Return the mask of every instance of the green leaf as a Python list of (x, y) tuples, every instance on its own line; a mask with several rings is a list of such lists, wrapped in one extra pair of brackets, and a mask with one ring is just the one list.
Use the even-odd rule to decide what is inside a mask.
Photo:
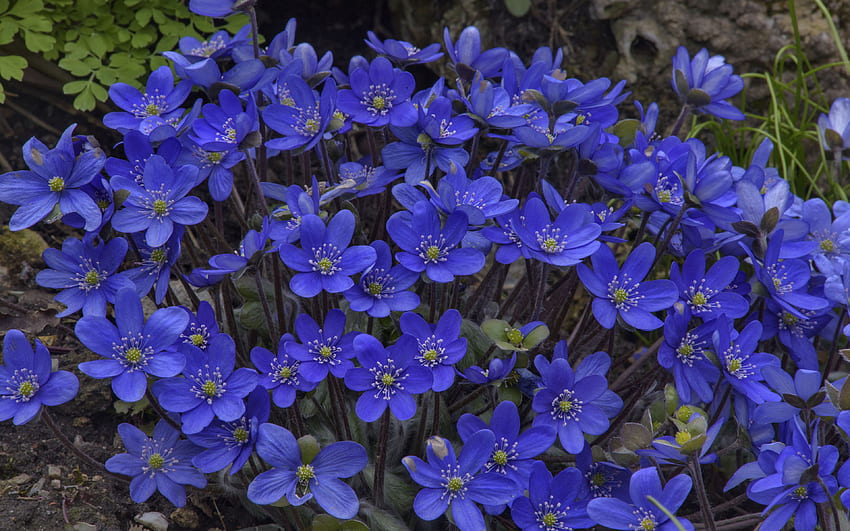
[(63, 94), (75, 94), (79, 93), (86, 88), (90, 81), (84, 80), (79, 80), (66, 83), (63, 87)]
[(309, 464), (316, 456), (320, 450), (317, 440), (313, 435), (308, 434), (303, 436), (297, 440), (301, 453), (302, 462)]
[(14, 55), (0, 57), (0, 78), (20, 80), (23, 78), (23, 71), (28, 65), (27, 61), (22, 57)]
[(5, 92), (4, 88), (2, 84), (0, 84), (0, 104), (4, 103), (6, 99)]
[(147, 25), (151, 18), (152, 14), (152, 10), (149, 8), (143, 8), (136, 12), (135, 17), (136, 23), (137, 21), (139, 25), (143, 26)]
[(95, 55), (99, 57), (103, 57), (106, 53), (109, 46), (106, 41), (102, 35), (97, 33), (89, 36), (87, 40), (90, 49)]
[(95, 99), (92, 93), (91, 88), (87, 86), (74, 100), (73, 104), (76, 109), (83, 111), (89, 111), (94, 109), (95, 105)]
[(6, 14), (20, 18), (25, 19), (44, 9), (43, 2), (40, 0), (27, 0), (29, 1), (18, 0)]
[(77, 77), (83, 77), (89, 75), (93, 69), (79, 59), (71, 58), (66, 57), (59, 61), (59, 66), (68, 71), (73, 75)]
[(91, 83), (90, 87), (95, 98), (99, 101), (103, 102), (107, 100), (108, 96), (107, 90), (99, 84), (95, 83)]
[(505, 4), (508, 10), (513, 16), (518, 17), (522, 17), (526, 15), (529, 11), (531, 7), (531, 0), (505, 0)]
[(0, 44), (6, 44), (12, 41), (20, 27), (9, 19), (0, 19)]
[(37, 52), (45, 52), (52, 49), (56, 41), (55, 37), (41, 33), (25, 30), (24, 33), (25, 45), (30, 51)]

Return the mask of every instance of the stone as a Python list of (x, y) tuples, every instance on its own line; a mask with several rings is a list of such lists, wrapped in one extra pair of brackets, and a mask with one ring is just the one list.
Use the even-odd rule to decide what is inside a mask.
[(134, 521), (139, 524), (152, 531), (167, 531), (168, 527), (168, 521), (162, 513), (156, 512), (147, 512), (134, 517)]
[(196, 529), (200, 527), (200, 520), (198, 514), (194, 511), (185, 507), (175, 509), (170, 515), (171, 520), (178, 526), (190, 529)]
[(19, 486), (31, 481), (32, 477), (27, 474), (22, 473), (6, 481), (10, 484)]
[(57, 479), (52, 479), (50, 483), (51, 488), (55, 490), (57, 490), (61, 489), (61, 480)]
[(61, 478), (62, 474), (62, 470), (61, 467), (54, 465), (47, 465), (47, 478), (54, 479)]

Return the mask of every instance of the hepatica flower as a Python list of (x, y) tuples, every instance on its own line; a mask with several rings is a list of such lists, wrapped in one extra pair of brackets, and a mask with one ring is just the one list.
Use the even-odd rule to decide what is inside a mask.
[(405, 66), (411, 64), (423, 64), (435, 61), (444, 55), (440, 51), (440, 44), (434, 43), (421, 49), (406, 41), (400, 41), (393, 39), (379, 40), (373, 31), (367, 31), (368, 39), (365, 39), (366, 44), (376, 52), (387, 57), (395, 63), (401, 66)]
[(702, 318), (706, 323), (723, 313), (732, 319), (743, 317), (749, 310), (749, 304), (743, 296), (727, 290), (740, 269), (739, 260), (733, 256), (726, 256), (720, 259), (706, 271), (705, 251), (697, 248), (688, 255), (680, 271), (678, 264), (671, 264), (670, 278), (679, 289), (679, 296), (687, 305), (692, 315)]
[(290, 504), (298, 506), (313, 498), (329, 515), (341, 520), (353, 518), (359, 510), (359, 501), (353, 489), (339, 479), (350, 477), (362, 470), (368, 462), (366, 451), (360, 444), (349, 441), (336, 442), (321, 449), (312, 461), (305, 463), (298, 443), (290, 431), (276, 425), (268, 423), (260, 425), (256, 449), (259, 456), (273, 468), (256, 476), (248, 487), (247, 496), (252, 502), (262, 505), (274, 503), (285, 497)]
[(550, 363), (542, 354), (535, 357), (535, 365), (541, 377), (540, 390), (535, 394), (531, 408), (538, 413), (533, 422), (533, 427), (546, 426), (556, 429), (562, 446), (568, 453), (577, 454), (585, 448), (584, 434), (599, 435), (605, 432), (609, 426), (609, 416), (616, 414), (616, 410), (606, 415), (608, 383), (605, 377), (589, 369), (593, 366), (611, 364), (607, 354), (599, 353), (593, 358), (586, 358), (579, 367), (579, 371), (573, 371), (567, 360), (562, 358), (555, 359)]
[(187, 195), (197, 183), (197, 167), (185, 165), (174, 171), (160, 155), (151, 155), (145, 166), (142, 186), (131, 179), (120, 176), (113, 178), (111, 183), (114, 188), (128, 190), (130, 195), (124, 203), (124, 208), (113, 214), (112, 223), (114, 229), (128, 233), (145, 231), (146, 243), (152, 247), (158, 247), (166, 243), (177, 225), (193, 225), (201, 222), (207, 215), (208, 207), (200, 198)]
[(165, 378), (179, 374), (186, 362), (185, 356), (176, 350), (178, 338), (189, 322), (189, 314), (180, 307), (159, 308), (145, 321), (140, 299), (132, 289), (123, 289), (116, 294), (115, 311), (116, 325), (103, 317), (85, 316), (78, 321), (75, 330), (76, 337), (88, 348), (106, 359), (79, 363), (79, 369), (84, 373), (97, 379), (112, 378), (112, 389), (118, 398), (127, 402), (136, 402), (144, 396), (147, 385), (147, 375)]
[(518, 492), (517, 484), (501, 474), (481, 471), (492, 453), (496, 438), (491, 430), (481, 430), (469, 437), (457, 458), (449, 441), (437, 436), (430, 437), (426, 448), (427, 462), (415, 456), (407, 456), (402, 461), (414, 481), (424, 487), (416, 496), (413, 503), (414, 512), (425, 521), (436, 520), (451, 507), (454, 523), (463, 531), (486, 529), (482, 514), (475, 504), (500, 505), (509, 502)]
[(734, 75), (732, 66), (725, 63), (724, 56), (710, 56), (706, 49), (701, 50), (691, 59), (686, 48), (680, 45), (673, 59), (673, 87), (683, 104), (690, 105), (698, 111), (731, 120), (744, 120), (743, 113), (725, 100), (738, 94), (743, 89), (743, 81), (740, 76)]
[(759, 321), (750, 321), (735, 338), (735, 330), (724, 315), (718, 319), (715, 332), (713, 336), (714, 352), (717, 354), (725, 381), (731, 385), (734, 390), (744, 395), (758, 405), (766, 401), (778, 401), (778, 396), (767, 388), (763, 381), (762, 369), (767, 366), (779, 366), (779, 359), (774, 355), (763, 352), (755, 352), (762, 334), (763, 327)]
[(449, 215), (443, 227), (436, 209), (429, 201), (419, 201), (414, 206), (412, 215), (406, 212), (397, 212), (387, 222), (387, 232), (403, 251), (396, 254), (396, 259), (410, 271), (423, 272), (434, 282), (450, 282), (458, 275), (468, 275), (477, 273), (484, 265), (484, 255), (480, 250), (473, 248), (456, 248), (466, 233), (468, 223), (466, 214), (458, 210)]
[(51, 357), (46, 347), (36, 338), (34, 350), (22, 331), (13, 329), (6, 332), (3, 342), (3, 365), (0, 365), (0, 421), (11, 419), (16, 426), (27, 423), (39, 413), (42, 406), (57, 406), (69, 401), (75, 397), (79, 387), (79, 383), (75, 375), (67, 371), (51, 372)]
[(71, 125), (63, 133), (54, 149), (50, 149), (34, 137), (29, 139), (23, 146), (23, 157), (29, 169), (0, 174), (0, 201), (20, 206), (9, 221), (10, 230), (15, 231), (30, 227), (48, 216), (57, 205), (63, 215), (77, 213), (84, 219), (86, 231), (93, 231), (101, 224), (101, 210), (92, 198), (80, 188), (92, 181), (103, 167), (106, 159), (101, 149), (87, 150), (76, 156), (72, 140), (73, 131), (76, 125)]
[(131, 498), (135, 503), (142, 503), (148, 500), (157, 490), (177, 507), (183, 507), (186, 502), (186, 494), (184, 485), (191, 485), (201, 489), (207, 486), (206, 477), (191, 464), (193, 458), (201, 449), (189, 441), (179, 440), (180, 432), (161, 419), (154, 428), (153, 437), (149, 438), (141, 430), (127, 423), (119, 424), (118, 431), (128, 452), (116, 455), (106, 461), (105, 468), (111, 472), (132, 477), (129, 489)]
[(542, 461), (533, 461), (531, 470), (527, 496), (518, 497), (511, 505), (511, 518), (524, 531), (550, 531), (593, 527), (596, 523), (587, 516), (586, 503), (579, 501), (586, 498), (588, 493), (580, 471), (573, 467), (566, 468), (554, 477)]
[(138, 233), (132, 235), (141, 260), (135, 268), (129, 269), (125, 273), (136, 285), (138, 293), (145, 295), (149, 293), (151, 288), (155, 288), (154, 299), (157, 304), (162, 302), (169, 287), (171, 269), (175, 264), (180, 254), (183, 228), (178, 226), (165, 244), (157, 247), (151, 247), (144, 241), (144, 237)]
[(329, 371), (338, 378), (343, 378), (348, 370), (353, 367), (352, 357), (354, 357), (353, 340), (360, 333), (356, 332), (344, 333), (346, 319), (344, 313), (337, 309), (332, 309), (328, 313), (321, 328), (313, 318), (306, 314), (300, 314), (295, 321), (295, 329), (301, 342), (289, 341), (284, 342), (284, 349), (292, 358), (301, 362), (299, 369), (306, 379), (313, 382), (320, 382), (326, 378)]
[(367, 246), (349, 246), (355, 227), (355, 218), (350, 210), (341, 210), (331, 219), (326, 227), (323, 221), (316, 215), (310, 214), (303, 217), (301, 221), (301, 249), (289, 243), (280, 244), (280, 256), (284, 263), (297, 272), (290, 281), (290, 289), (299, 296), (309, 298), (316, 296), (323, 290), (332, 293), (341, 293), (355, 285), (350, 276), (367, 268), (375, 262), (377, 254), (374, 248)]
[(332, 79), (326, 80), (321, 96), (317, 98), (312, 89), (298, 76), (288, 76), (285, 81), (290, 95), (287, 104), (274, 103), (266, 107), (262, 113), (263, 120), (270, 128), (284, 136), (266, 141), (266, 147), (283, 151), (298, 149), (308, 150), (315, 146), (321, 139), (331, 120), (336, 109), (336, 86)]
[(461, 416), (457, 423), (458, 434), (465, 443), (474, 434), (486, 428), (494, 432), (495, 440), (490, 457), (484, 466), (484, 471), (502, 474), (516, 482), (519, 487), (526, 488), (533, 466), (536, 462), (533, 458), (550, 448), (555, 439), (556, 434), (554, 429), (548, 425), (532, 427), (520, 433), (520, 419), (517, 407), (512, 401), (503, 401), (495, 408), (489, 426), (478, 417), (467, 413)]
[(144, 93), (125, 83), (114, 83), (109, 90), (110, 99), (125, 112), (113, 112), (105, 115), (103, 121), (106, 126), (118, 130), (123, 134), (134, 129), (145, 133), (143, 125), (147, 119), (161, 120), (173, 126), (177, 125), (184, 111), (181, 107), (192, 88), (192, 82), (188, 80), (182, 80), (175, 86), (171, 68), (167, 66), (161, 66), (149, 76)]
[(410, 100), (416, 82), (411, 74), (393, 67), (387, 58), (380, 57), (371, 62), (368, 68), (357, 68), (349, 75), (351, 88), (339, 92), (337, 105), (341, 111), (350, 115), (355, 122), (376, 127), (380, 127), (389, 124), (396, 126), (411, 126), (418, 120), (418, 114)]
[(591, 255), (599, 248), (600, 244), (597, 239), (601, 233), (601, 226), (595, 223), (588, 223), (589, 213), (586, 206), (577, 204), (569, 205), (562, 210), (553, 222), (545, 205), (539, 198), (533, 197), (527, 201), (524, 211), (524, 223), (514, 227), (523, 245), (529, 249), (531, 256), (545, 263), (560, 266), (570, 266), (581, 262), (586, 257)]
[(830, 110), (828, 114), (821, 114), (818, 119), (818, 129), (822, 144), (825, 150), (836, 152), (842, 152), (850, 147), (850, 99), (846, 98), (836, 98), (830, 106)]
[(119, 289), (134, 288), (133, 282), (123, 273), (116, 273), (126, 254), (127, 244), (126, 239), (118, 237), (100, 245), (94, 245), (88, 238), (82, 241), (69, 237), (63, 243), (61, 251), (53, 248), (46, 249), (43, 254), (43, 259), (49, 269), (40, 271), (36, 277), (36, 281), (40, 286), (62, 290), (54, 299), (67, 307), (56, 316), (63, 317), (82, 309), (84, 315), (97, 316), (105, 316), (107, 302), (114, 302)]
[(206, 449), (192, 458), (192, 463), (200, 470), (205, 473), (217, 472), (230, 466), (230, 476), (240, 471), (252, 454), (257, 440), (259, 426), (268, 420), (270, 409), (268, 394), (265, 389), (257, 388), (248, 395), (246, 411), (239, 419), (228, 422), (216, 419), (208, 426), (199, 433), (187, 435), (190, 441)]
[(234, 340), (226, 334), (220, 334), (213, 339), (205, 352), (192, 346), (185, 349), (186, 363), (182, 372), (184, 377), (167, 378), (155, 382), (151, 388), (164, 409), (168, 411), (181, 413), (182, 431), (187, 434), (197, 433), (210, 424), (214, 417), (229, 423), (238, 419), (245, 413), (244, 399), (257, 385), (257, 374), (253, 369), (245, 368), (234, 369), (236, 353)]
[(675, 284), (667, 279), (643, 281), (653, 263), (655, 256), (655, 248), (647, 241), (637, 247), (626, 259), (621, 269), (609, 247), (601, 246), (591, 258), (594, 269), (592, 270), (583, 264), (577, 266), (578, 275), (585, 287), (595, 296), (592, 306), (594, 316), (603, 327), (612, 329), (618, 315), (629, 325), (641, 330), (652, 330), (661, 326), (662, 322), (650, 312), (671, 307), (678, 297)]
[[(588, 503), (587, 510), (589, 517), (600, 525), (619, 530), (642, 530), (675, 531), (678, 527), (664, 512), (647, 498), (652, 497), (673, 514), (677, 511), (689, 494), (692, 486), (692, 478), (682, 473), (669, 480), (663, 489), (655, 466), (636, 471), (631, 477), (629, 488), (631, 503), (615, 498), (595, 498)], [(686, 526), (690, 523), (680, 517), (678, 520)]]
[(394, 351), (404, 351), (413, 353), (414, 362), (427, 369), (431, 372), (433, 379), (432, 389), (437, 392), (448, 390), (454, 381), (455, 371), (453, 366), (465, 356), (467, 349), (467, 339), (460, 337), (462, 318), (460, 313), (453, 308), (444, 313), (436, 325), (429, 324), (418, 314), (411, 312), (404, 313), (400, 319), (401, 336), (389, 350)]
[(419, 305), (420, 300), (417, 294), (407, 289), (418, 280), (419, 275), (401, 265), (392, 266), (392, 255), (389, 245), (380, 239), (369, 244), (376, 252), (376, 262), (362, 274), (358, 283), (344, 292), (345, 297), (349, 302), (351, 310), (360, 312), (364, 311), (373, 317), (387, 317), (391, 311), (403, 311), (412, 310)]
[(361, 367), (348, 370), (345, 376), (345, 384), (350, 389), (363, 392), (356, 405), (356, 413), (363, 421), (372, 422), (378, 419), (388, 407), (398, 420), (409, 420), (415, 414), (416, 402), (412, 395), (425, 392), (431, 387), (432, 378), (429, 370), (413, 362), (413, 351), (397, 349), (390, 352), (375, 338), (367, 334), (360, 334), (354, 340), (353, 346)]
[(284, 334), (280, 339), (276, 355), (263, 347), (253, 347), (250, 353), (251, 361), (260, 373), (258, 381), (258, 385), (272, 392), (272, 398), (276, 406), (283, 408), (289, 407), (294, 403), (296, 396), (296, 391), (310, 391), (317, 386), (318, 382), (310, 381), (301, 374), (300, 369), (301, 362), (289, 356), (286, 351), (285, 346), (286, 342), (295, 342), (295, 337), (291, 334)]

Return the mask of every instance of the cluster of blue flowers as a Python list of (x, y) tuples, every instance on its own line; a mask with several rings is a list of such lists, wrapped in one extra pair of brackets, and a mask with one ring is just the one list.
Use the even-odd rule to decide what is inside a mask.
[[(23, 147), (28, 169), (0, 175), (0, 200), (19, 206), (9, 224), (13, 231), (58, 219), (84, 233), (46, 251), (38, 284), (58, 290), (64, 316), (81, 312), (74, 333), (97, 358), (80, 364), (79, 372), (109, 381), (118, 400), (149, 400), (162, 417), (150, 437), (129, 423), (118, 427), (127, 452), (107, 460), (106, 470), (130, 477), (130, 498), (141, 503), (158, 491), (178, 507), (186, 504), (186, 485), (204, 489), (207, 474), (228, 470), (255, 505), (284, 503), (287, 526), (323, 511), (337, 518), (449, 520), (463, 531), (498, 527), (548, 531), (599, 526), (627, 530), (694, 529), (689, 519), (674, 516), (681, 506), (707, 529), (716, 529), (714, 509), (727, 496), (703, 480), (704, 465), (731, 490), (744, 482), (753, 518), (726, 522), (780, 531), (790, 520), (799, 531), (843, 526), (850, 506), (850, 384), (840, 377), (846, 365), (838, 352), (850, 302), (850, 203), (800, 199), (768, 161), (773, 145), (764, 139), (749, 165), (741, 168), (697, 139), (677, 136), (694, 113), (737, 121), (745, 116), (728, 101), (744, 84), (722, 57), (680, 49), (673, 59), (673, 86), (683, 108), (668, 137), (657, 130), (658, 106), (636, 104), (638, 120), (620, 117), (625, 83), (570, 78), (562, 68), (562, 53), (541, 47), (528, 62), (505, 48), (484, 49), (474, 26), (425, 48), (369, 33), (366, 43), (378, 57), (354, 57), (345, 70), (307, 43), (296, 43), (294, 19), (263, 48), (249, 27), (232, 36), (220, 31), (205, 42), (185, 38), (141, 90), (118, 82), (108, 92), (118, 110), (103, 119), (125, 137), (110, 156), (70, 126), (52, 149), (34, 138)], [(0, 371), (0, 417), (21, 424), (77, 395), (77, 379), (67, 371), (52, 372), (46, 347), (9, 330)], [(818, 123), (823, 146), (840, 161), (850, 147), (850, 100), (839, 99)], [(408, 67), (444, 57), (457, 77), (419, 89)], [(253, 1), (191, 0), (193, 11), (216, 18), (253, 10)], [(383, 492), (388, 478), (421, 486), (415, 496)], [(158, 308), (143, 311), (145, 296)], [(241, 242), (227, 240), (241, 227)]]

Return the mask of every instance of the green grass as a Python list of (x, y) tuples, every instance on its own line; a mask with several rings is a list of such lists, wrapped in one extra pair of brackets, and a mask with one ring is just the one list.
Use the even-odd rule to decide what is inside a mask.
[(792, 192), (804, 199), (819, 197), (830, 204), (837, 200), (847, 200), (850, 184), (842, 184), (835, 176), (835, 167), (822, 148), (817, 127), (817, 120), (820, 114), (828, 112), (831, 102), (827, 100), (819, 76), (828, 69), (843, 68), (850, 74), (850, 60), (829, 12), (821, 0), (814, 1), (827, 21), (840, 61), (814, 67), (806, 55), (798, 27), (794, 0), (789, 0), (788, 4), (792, 22), (794, 41), (780, 49), (775, 58), (771, 72), (746, 74), (742, 75), (752, 85), (759, 84), (767, 88), (770, 99), (760, 115), (750, 112), (746, 90), (742, 93), (739, 102), (747, 117), (746, 122), (735, 122), (711, 120), (697, 122), (691, 129), (690, 136), (696, 136), (704, 131), (710, 133), (717, 151), (731, 158), (734, 164), (747, 168), (755, 150), (764, 138), (768, 138), (775, 144), (770, 162), (790, 184)]

